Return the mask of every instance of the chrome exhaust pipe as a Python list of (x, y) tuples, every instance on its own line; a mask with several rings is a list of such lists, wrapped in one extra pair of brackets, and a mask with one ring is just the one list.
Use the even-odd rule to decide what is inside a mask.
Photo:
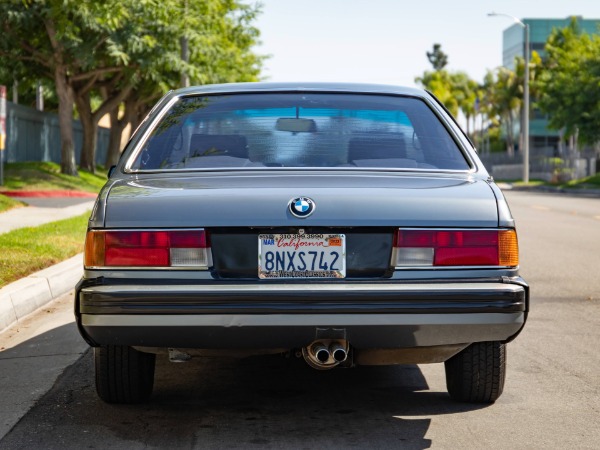
[(333, 358), (335, 362), (339, 363), (344, 362), (347, 358), (347, 350), (342, 346), (338, 343), (333, 342), (329, 348), (329, 352)]
[(328, 348), (322, 344), (317, 344), (312, 348), (312, 352), (315, 357), (320, 363), (324, 364), (329, 360), (330, 356), (330, 352)]

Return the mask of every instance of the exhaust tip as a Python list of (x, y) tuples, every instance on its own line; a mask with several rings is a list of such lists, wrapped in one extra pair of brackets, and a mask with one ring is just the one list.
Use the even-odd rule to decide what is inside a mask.
[(347, 350), (342, 346), (338, 343), (334, 343), (330, 348), (329, 350), (334, 360), (338, 363), (344, 362), (347, 358)]
[(349, 344), (344, 340), (340, 340), (322, 339), (324, 340), (314, 341), (309, 345), (302, 348), (302, 356), (309, 366), (318, 370), (326, 370), (331, 369), (348, 360), (351, 359), (351, 354), (349, 354)]
[(329, 359), (330, 358), (330, 354), (328, 350), (326, 348), (322, 347), (315, 350), (315, 355), (316, 359), (322, 363), (326, 363)]

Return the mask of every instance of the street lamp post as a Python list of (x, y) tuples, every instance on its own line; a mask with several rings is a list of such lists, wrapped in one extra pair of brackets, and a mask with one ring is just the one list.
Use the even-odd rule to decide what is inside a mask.
[(530, 45), (529, 41), (530, 37), (529, 32), (529, 25), (515, 17), (507, 14), (492, 12), (487, 15), (490, 16), (502, 16), (510, 18), (517, 24), (523, 28), (525, 36), (525, 51), (524, 58), (525, 62), (524, 79), (524, 90), (523, 113), (523, 179), (524, 183), (529, 183), (529, 105), (530, 101), (529, 88), (529, 75)]

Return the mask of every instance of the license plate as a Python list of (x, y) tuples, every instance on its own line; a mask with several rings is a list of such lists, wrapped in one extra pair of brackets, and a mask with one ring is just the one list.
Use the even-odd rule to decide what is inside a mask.
[(267, 279), (276, 278), (345, 278), (346, 271), (345, 234), (259, 234), (259, 278)]

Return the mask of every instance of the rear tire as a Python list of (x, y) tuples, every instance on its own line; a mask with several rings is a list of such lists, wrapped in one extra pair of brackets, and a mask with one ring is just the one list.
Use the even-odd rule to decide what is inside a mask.
[(448, 391), (452, 399), (463, 402), (484, 403), (493, 403), (499, 398), (503, 390), (506, 371), (506, 345), (499, 342), (482, 342), (474, 343), (445, 362), (446, 382)]
[(99, 397), (107, 403), (122, 403), (126, 404), (139, 403), (145, 400), (151, 395), (153, 388), (156, 355), (141, 352), (127, 346), (108, 345), (94, 348), (95, 372), (96, 389)]

